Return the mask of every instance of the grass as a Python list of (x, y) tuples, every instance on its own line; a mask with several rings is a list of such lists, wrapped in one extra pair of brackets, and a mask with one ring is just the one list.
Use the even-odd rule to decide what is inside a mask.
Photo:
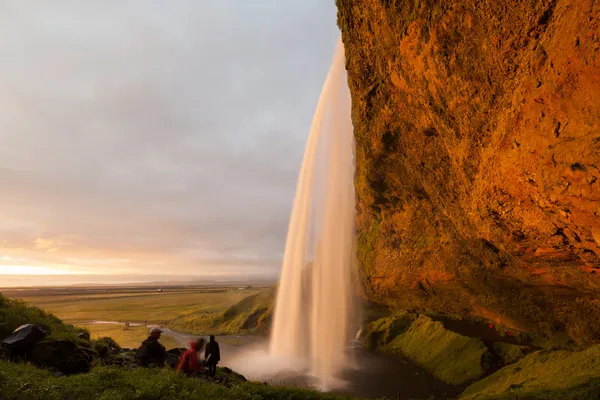
[(492, 375), (468, 387), (460, 398), (464, 400), (506, 399), (523, 398), (537, 398), (550, 400), (589, 399), (597, 399), (600, 392), (600, 345), (595, 345), (581, 352), (558, 351), (541, 351), (533, 353), (525, 357), (515, 364), (501, 369)]
[(231, 399), (242, 400), (261, 400), (326, 399), (335, 400), (350, 399), (350, 397), (326, 394), (304, 389), (266, 386), (264, 385), (239, 381), (234, 374), (226, 374), (223, 370), (219, 370), (219, 374), (231, 383), (230, 387), (195, 378), (190, 378), (169, 369), (153, 369), (137, 368), (128, 370), (111, 367), (95, 367), (90, 373), (56, 378), (48, 372), (34, 367), (28, 364), (16, 364), (0, 360), (0, 391), (3, 400), (60, 400), (70, 399), (87, 400), (95, 399), (102, 400), (123, 400), (127, 399), (160, 400), (164, 399), (211, 400)]
[(232, 305), (222, 312), (216, 313), (209, 313), (201, 310), (192, 312), (172, 320), (168, 325), (172, 330), (197, 334), (236, 334), (250, 332), (266, 332), (273, 310), (276, 291), (276, 287), (272, 287), (249, 296)]
[[(138, 348), (143, 340), (148, 337), (148, 328), (141, 326), (129, 327), (126, 331), (122, 325), (104, 324), (97, 324), (93, 325), (78, 325), (81, 327), (86, 329), (90, 332), (92, 341), (104, 337), (109, 337), (116, 341), (122, 348)], [(165, 346), (167, 350), (176, 347), (182, 347), (173, 339), (165, 334), (164, 333), (159, 341)]]
[(489, 354), (486, 345), (478, 338), (471, 338), (446, 330), (441, 322), (434, 321), (428, 317), (421, 315), (406, 331), (392, 340), (381, 348), (383, 352), (402, 355), (410, 359), (427, 370), (440, 380), (450, 384), (458, 385), (475, 380), (484, 374), (487, 366), (485, 362)]
[(57, 317), (37, 307), (30, 307), (26, 302), (19, 300), (8, 299), (0, 294), (0, 339), (6, 337), (21, 325), (31, 323), (39, 325), (45, 329), (49, 334), (48, 339), (64, 339), (76, 342), (81, 342), (75, 337), (81, 330), (69, 324), (65, 324)]
[(43, 295), (19, 294), (19, 298), (51, 312), (64, 321), (73, 324), (84, 324), (93, 320), (116, 321), (146, 321), (154, 323), (163, 323), (191, 312), (208, 313), (217, 313), (221, 312), (231, 305), (252, 294), (258, 293), (260, 289), (229, 290), (225, 289), (217, 290), (198, 289), (194, 290), (166, 290), (161, 293), (149, 290), (141, 290), (129, 291), (122, 289), (117, 292), (97, 293), (91, 293), (79, 292), (75, 294), (64, 293)]

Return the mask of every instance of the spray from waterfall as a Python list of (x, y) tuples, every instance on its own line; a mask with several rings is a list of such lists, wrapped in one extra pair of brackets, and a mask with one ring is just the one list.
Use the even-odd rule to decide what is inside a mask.
[(354, 144), (350, 96), (345, 68), (344, 48), (340, 38), (315, 112), (301, 168), (289, 226), (282, 271), (278, 291), (269, 353), (275, 357), (293, 360), (308, 368), (309, 374), (317, 378), (323, 388), (331, 387), (339, 378), (341, 370), (349, 366), (347, 348), (356, 331), (351, 323), (356, 312), (353, 308), (353, 289), (355, 225), (354, 160)]

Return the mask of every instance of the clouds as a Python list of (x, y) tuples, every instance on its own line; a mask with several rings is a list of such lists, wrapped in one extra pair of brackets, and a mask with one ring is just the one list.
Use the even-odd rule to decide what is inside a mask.
[(0, 256), (25, 259), (24, 263), (65, 264), (82, 271), (157, 271), (171, 265), (180, 273), (277, 271), (283, 248), (296, 177), (313, 111), (330, 62), (337, 35), (334, 1), (131, 1), (82, 2), (64, 1), (47, 2), (0, 1), (0, 136)]

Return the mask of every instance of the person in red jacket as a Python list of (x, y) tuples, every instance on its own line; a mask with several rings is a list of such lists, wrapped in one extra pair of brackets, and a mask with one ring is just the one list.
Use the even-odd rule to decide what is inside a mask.
[(190, 349), (187, 350), (182, 354), (180, 362), (176, 369), (188, 375), (201, 374), (205, 373), (204, 361), (200, 361), (201, 353), (205, 343), (205, 339), (201, 338), (196, 341), (190, 341)]

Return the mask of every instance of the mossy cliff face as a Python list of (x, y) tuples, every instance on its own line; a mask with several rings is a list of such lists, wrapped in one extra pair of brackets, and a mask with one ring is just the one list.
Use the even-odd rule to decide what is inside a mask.
[(338, 0), (338, 20), (345, 46), (356, 141), (359, 253), (366, 294), (373, 300), (406, 308), (421, 308), (487, 318), (517, 329), (553, 334), (564, 333), (581, 342), (600, 339), (599, 297), (600, 259), (600, 0), (453, 0)]

